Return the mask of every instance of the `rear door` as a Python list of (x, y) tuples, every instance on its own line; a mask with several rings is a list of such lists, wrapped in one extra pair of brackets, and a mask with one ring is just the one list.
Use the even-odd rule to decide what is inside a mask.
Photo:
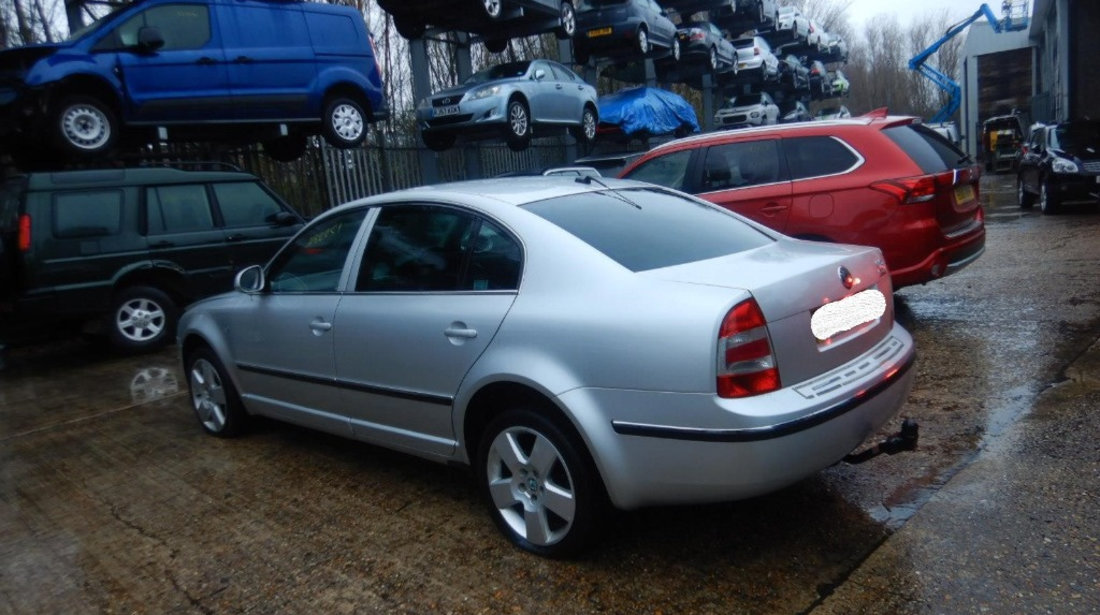
[(785, 231), (792, 207), (792, 189), (786, 164), (780, 152), (778, 139), (763, 138), (715, 145), (704, 149), (698, 171), (694, 192), (700, 197), (729, 209), (781, 232)]
[(200, 183), (146, 187), (144, 196), (147, 244), (151, 261), (183, 273), (193, 296), (200, 297), (231, 290), (233, 272), (227, 250), (224, 233), (217, 224), (206, 186)]
[(19, 234), (20, 196), (26, 183), (26, 178), (16, 178), (0, 183), (0, 313), (3, 312), (3, 302), (10, 300), (16, 291), (17, 277), (17, 266), (19, 258), (19, 249), (18, 242)]
[(335, 320), (336, 368), (344, 396), (343, 407), (351, 416), (355, 437), (433, 455), (448, 455), (457, 443), (451, 422), (454, 397), (467, 372), (489, 344), (515, 299), (520, 277), (521, 253), (518, 241), (492, 222), (466, 211), (446, 206), (409, 204), (383, 207), (371, 231), (352, 292), (341, 301)]

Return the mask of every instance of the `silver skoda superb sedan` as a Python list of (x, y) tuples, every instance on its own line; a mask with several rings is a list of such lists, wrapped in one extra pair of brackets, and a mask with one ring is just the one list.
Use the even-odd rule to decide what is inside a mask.
[(779, 489), (839, 461), (898, 410), (912, 382), (913, 339), (894, 319), (891, 282), (879, 249), (793, 240), (699, 199), (644, 183), (533, 176), (423, 187), (367, 198), (333, 209), (311, 222), (263, 268), (254, 265), (238, 274), (235, 291), (194, 304), (179, 321), (178, 336), (193, 407), (204, 430), (219, 437), (239, 434), (253, 414), (270, 417), (473, 469), (495, 522), (508, 538), (523, 549), (546, 556), (568, 556), (593, 541), (609, 508), (741, 499)]

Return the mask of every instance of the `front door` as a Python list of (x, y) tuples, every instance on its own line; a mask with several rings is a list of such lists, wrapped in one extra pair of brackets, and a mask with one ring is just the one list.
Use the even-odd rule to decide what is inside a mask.
[(743, 215), (780, 232), (784, 231), (788, 221), (792, 204), (792, 189), (784, 159), (780, 155), (777, 139), (752, 140), (717, 145), (709, 148), (703, 153), (702, 174), (698, 179), (695, 192), (700, 197)]

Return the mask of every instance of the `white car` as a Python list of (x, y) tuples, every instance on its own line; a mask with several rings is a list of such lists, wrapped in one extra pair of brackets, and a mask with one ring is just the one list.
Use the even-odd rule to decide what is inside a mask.
[(749, 82), (758, 83), (768, 81), (778, 81), (780, 73), (780, 66), (779, 61), (768, 42), (760, 36), (738, 39), (731, 42), (737, 51), (737, 71), (735, 80), (739, 82)]
[(816, 21), (811, 19), (809, 22), (809, 31), (806, 40), (807, 45), (812, 51), (823, 52), (828, 48), (829, 35)]
[(775, 28), (776, 34), (776, 40), (789, 41), (806, 41), (810, 33), (810, 20), (803, 15), (800, 10), (793, 6), (786, 5), (779, 8), (777, 16)]
[(775, 125), (778, 121), (779, 115), (779, 107), (767, 92), (761, 92), (736, 96), (725, 103), (715, 114), (715, 124), (720, 128), (737, 128), (751, 126)]

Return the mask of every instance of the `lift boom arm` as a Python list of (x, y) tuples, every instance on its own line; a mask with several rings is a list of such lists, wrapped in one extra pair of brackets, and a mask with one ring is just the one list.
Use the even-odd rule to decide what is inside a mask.
[(942, 37), (911, 59), (908, 64), (909, 68), (919, 72), (948, 94), (948, 101), (929, 122), (935, 123), (947, 121), (957, 110), (960, 105), (961, 89), (957, 82), (941, 71), (925, 64), (929, 57), (935, 53), (947, 42), (964, 30), (975, 21), (985, 17), (997, 33), (1022, 30), (1028, 27), (1028, 13), (1027, 0), (1005, 0), (1002, 4), (1003, 17), (998, 18), (987, 4), (982, 4), (974, 14), (950, 27)]

